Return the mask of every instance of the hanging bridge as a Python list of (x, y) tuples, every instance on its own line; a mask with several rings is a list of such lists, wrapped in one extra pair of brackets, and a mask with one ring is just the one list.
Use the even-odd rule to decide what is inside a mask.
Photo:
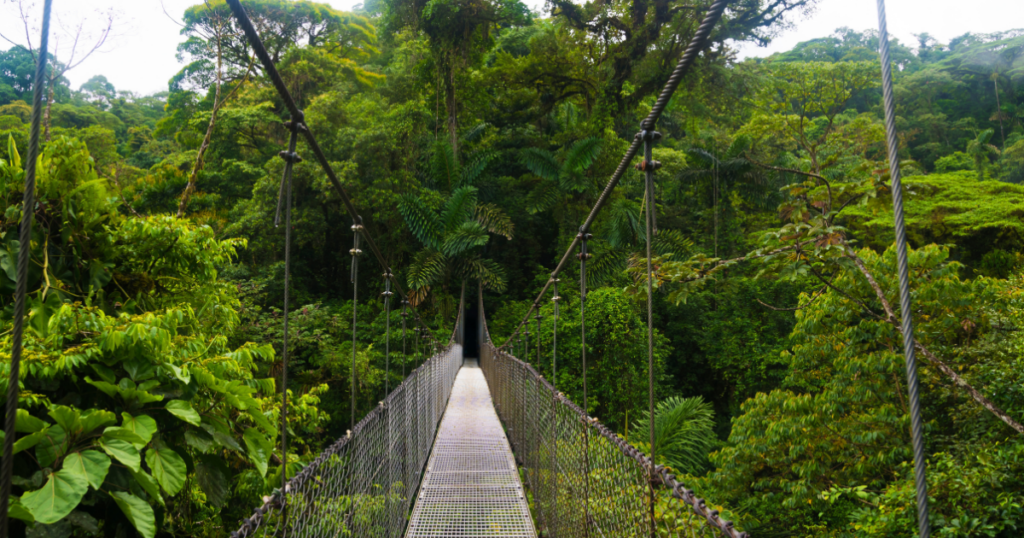
[[(286, 164), (280, 188), (277, 222), (285, 214), (284, 340), (282, 387), (287, 385), (291, 220), (291, 174), (293, 165), (302, 160), (295, 151), (300, 135), (328, 178), (353, 221), (352, 282), (357, 289), (359, 261), (364, 244), (384, 269), (388, 354), (390, 349), (390, 300), (395, 293), (402, 299), (403, 339), (409, 314), (432, 355), (416, 368), (373, 409), (347, 432), (292, 478), (282, 477), (282, 485), (232, 534), (232, 538), (425, 537), (579, 537), (583, 538), (711, 536), (733, 538), (748, 537), (652, 459), (583, 411), (587, 408), (585, 307), (589, 230), (614, 188), (642, 148), (642, 159), (635, 167), (645, 174), (645, 200), (653, 201), (655, 162), (651, 150), (660, 135), (653, 129), (675, 90), (708, 41), (729, 0), (715, 1), (595, 205), (514, 334), (498, 347), (489, 337), (481, 292), (476, 294), (476, 316), (470, 320), (464, 283), (457, 320), (447, 343), (439, 343), (418, 316), (308, 126), (238, 0), (226, 0), (291, 116), (285, 125), (290, 132), (288, 149), (279, 154)], [(540, 306), (550, 290), (557, 321), (559, 276), (574, 256), (580, 264), (583, 407), (568, 399), (530, 365), (512, 354), (510, 345), (530, 354), (529, 328), (532, 313), (540, 332)], [(19, 250), (13, 346), (5, 431), (14, 432), (28, 249)], [(36, 80), (32, 133), (26, 170), (25, 207), (32, 206), (40, 104), (50, 4), (47, 0)], [(891, 90), (883, 0), (879, 0), (882, 51), (895, 196), (900, 192), (891, 113)], [(653, 355), (651, 238), (655, 232), (654, 203), (646, 203), (648, 342), (649, 362)], [(917, 462), (921, 466), (919, 426), (912, 353), (908, 357)], [(5, 457), (0, 506), (5, 531), (12, 458)], [(923, 469), (917, 471), (921, 537), (927, 536), (927, 500), (923, 492)], [(281, 456), (287, 462), (287, 405), (282, 405)], [(20, 234), (24, 244), (31, 233), (32, 211), (24, 211)], [(905, 299), (906, 273), (904, 242), (900, 270)], [(557, 322), (550, 357), (557, 366)], [(902, 205), (897, 205), (898, 233), (902, 242)], [(467, 332), (478, 336), (478, 345), (465, 346)], [(11, 454), (14, 434), (4, 440), (5, 455)], [(653, 417), (653, 380), (651, 376), (649, 408)], [(357, 318), (353, 312), (353, 358)]]

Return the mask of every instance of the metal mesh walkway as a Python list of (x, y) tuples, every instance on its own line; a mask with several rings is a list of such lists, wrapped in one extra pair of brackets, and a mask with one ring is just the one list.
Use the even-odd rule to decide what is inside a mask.
[(536, 534), (512, 452), (493, 405), (488, 387), (482, 371), (475, 362), (467, 361), (458, 374), (431, 454), (409, 526), (407, 538), (422, 537), (515, 537), (534, 538)]

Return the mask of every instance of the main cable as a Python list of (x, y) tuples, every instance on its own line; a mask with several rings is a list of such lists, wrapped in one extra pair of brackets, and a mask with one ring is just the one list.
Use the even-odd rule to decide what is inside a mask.
[(19, 229), (19, 245), (17, 263), (15, 301), (13, 319), (11, 360), (9, 374), (4, 427), (3, 457), (0, 468), (0, 538), (8, 538), (9, 500), (12, 482), (14, 445), (16, 438), (16, 420), (20, 388), (19, 371), (23, 348), (23, 337), (29, 258), (31, 251), (31, 235), (35, 203), (34, 195), (39, 143), (43, 90), (48, 53), (49, 26), (52, 0), (45, 0), (44, 4), (40, 46), (38, 51), (33, 90), (33, 100), (29, 144), (27, 155), (21, 221)]

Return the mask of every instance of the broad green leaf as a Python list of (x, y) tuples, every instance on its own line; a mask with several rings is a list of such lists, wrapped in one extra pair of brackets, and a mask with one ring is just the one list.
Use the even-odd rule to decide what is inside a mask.
[(90, 485), (98, 491), (107, 475), (111, 462), (109, 457), (95, 450), (86, 450), (86, 451), (70, 454), (64, 459), (63, 468), (81, 475), (85, 477)]
[(133, 477), (146, 492), (149, 496), (153, 498), (164, 507), (165, 503), (163, 496), (160, 492), (159, 485), (153, 477), (144, 471), (134, 472), (136, 471), (130, 471)]
[(69, 514), (65, 520), (92, 536), (97, 536), (99, 533), (99, 522), (89, 514), (83, 511), (77, 510)]
[(78, 435), (81, 431), (81, 422), (80, 424), (81, 413), (76, 409), (66, 406), (56, 405), (49, 408), (48, 413), (55, 421), (58, 424), (63, 428), (67, 435)]
[(223, 506), (230, 488), (230, 473), (223, 459), (219, 456), (199, 454), (196, 468), (196, 478), (200, 487), (206, 495), (209, 502), (218, 509)]
[(106, 394), (111, 397), (113, 397), (120, 394), (120, 389), (115, 385), (109, 382), (105, 381), (94, 381), (86, 375), (85, 379), (87, 383), (99, 389)]
[(177, 379), (182, 382), (186, 384), (190, 383), (191, 378), (190, 374), (181, 368), (175, 365), (167, 363), (165, 363), (160, 366), (173, 375)]
[(13, 138), (13, 134), (9, 134), (8, 143), (8, 148), (9, 164), (15, 169), (21, 168), (21, 159), (19, 154), (17, 150), (17, 146)]
[(159, 482), (162, 488), (168, 495), (172, 496), (178, 493), (184, 485), (187, 469), (185, 462), (174, 450), (166, 447), (152, 448), (146, 451), (146, 462), (150, 469), (154, 478)]
[(89, 484), (85, 477), (65, 469), (52, 474), (42, 488), (36, 491), (25, 493), (21, 499), (21, 504), (30, 512), (37, 522), (45, 524), (52, 524), (67, 516), (79, 503), (87, 491)]
[(141, 448), (147, 444), (148, 440), (141, 437), (133, 431), (123, 427), (109, 427), (104, 430), (102, 437), (105, 439), (117, 439), (129, 442), (137, 448)]
[(14, 455), (22, 451), (35, 446), (46, 436), (47, 432), (45, 430), (38, 432), (16, 439), (14, 446)]
[(141, 535), (145, 538), (154, 538), (156, 531), (155, 516), (151, 506), (143, 500), (131, 494), (123, 492), (112, 492), (111, 496), (125, 515)]
[(34, 518), (30, 512), (22, 506), (19, 497), (9, 496), (9, 507), (8, 512), (9, 516), (29, 523), (34, 522)]
[(65, 430), (59, 425), (54, 425), (39, 433), (43, 434), (42, 437), (35, 446), (36, 457), (37, 461), (41, 467), (49, 467), (67, 451), (67, 436)]
[(189, 429), (184, 434), (186, 442), (188, 445), (197, 450), (204, 453), (209, 451), (214, 446), (214, 440), (212, 436), (204, 430), (196, 429)]
[(198, 412), (195, 411), (189, 402), (182, 400), (174, 400), (166, 403), (166, 409), (172, 414), (184, 421), (197, 426), (201, 424), (201, 418)]
[(265, 431), (272, 437), (277, 437), (278, 431), (276, 427), (268, 420), (260, 408), (259, 402), (250, 396), (246, 395), (243, 395), (239, 398), (247, 405), (249, 412), (249, 416)]
[(88, 433), (105, 425), (116, 423), (116, 415), (112, 412), (106, 410), (96, 409), (92, 409), (82, 415), (80, 419), (83, 433)]
[(142, 358), (133, 358), (122, 363), (122, 365), (133, 381), (138, 382), (146, 380), (150, 378), (154, 375), (156, 368), (150, 361)]
[(39, 432), (46, 428), (50, 424), (42, 420), (31, 415), (27, 410), (19, 408), (17, 412), (16, 426), (15, 431), (19, 433), (34, 433)]
[(222, 446), (236, 451), (241, 453), (245, 451), (243, 448), (232, 435), (223, 433), (215, 430), (212, 435), (215, 441)]
[(266, 476), (268, 466), (268, 462), (272, 453), (273, 447), (272, 443), (261, 433), (257, 430), (250, 427), (245, 430), (243, 437), (247, 450), (250, 459), (262, 476)]
[(130, 442), (119, 439), (102, 437), (99, 442), (100, 445), (107, 454), (116, 459), (130, 469), (137, 472), (141, 467), (141, 458), (138, 451)]
[(122, 427), (134, 433), (144, 440), (143, 445), (135, 445), (139, 448), (149, 442), (158, 430), (156, 422), (153, 418), (147, 415), (140, 415), (136, 418), (124, 411), (122, 415), (123, 420)]

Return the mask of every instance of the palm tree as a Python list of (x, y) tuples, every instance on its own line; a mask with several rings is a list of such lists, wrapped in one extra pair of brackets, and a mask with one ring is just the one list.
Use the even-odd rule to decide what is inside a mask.
[[(671, 397), (659, 403), (655, 409), (654, 434), (654, 448), (655, 460), (668, 466), (677, 473), (698, 474), (708, 468), (707, 456), (715, 445), (717, 439), (714, 430), (714, 412), (710, 404), (698, 396), (689, 398)], [(630, 442), (642, 450), (649, 447), (650, 414), (648, 410), (632, 425), (632, 432), (629, 436)]]
[(521, 151), (520, 160), (523, 165), (540, 179), (526, 198), (526, 210), (535, 214), (552, 208), (565, 201), (565, 197), (584, 192), (593, 184), (586, 172), (595, 163), (602, 149), (602, 138), (591, 137), (577, 141), (567, 148), (560, 159), (551, 151), (538, 148), (528, 148)]
[(983, 131), (973, 140), (969, 142), (966, 148), (966, 153), (974, 159), (975, 167), (977, 171), (979, 181), (984, 181), (985, 170), (991, 156), (997, 156), (1001, 153), (998, 148), (990, 143), (994, 133), (994, 129), (988, 129)]

